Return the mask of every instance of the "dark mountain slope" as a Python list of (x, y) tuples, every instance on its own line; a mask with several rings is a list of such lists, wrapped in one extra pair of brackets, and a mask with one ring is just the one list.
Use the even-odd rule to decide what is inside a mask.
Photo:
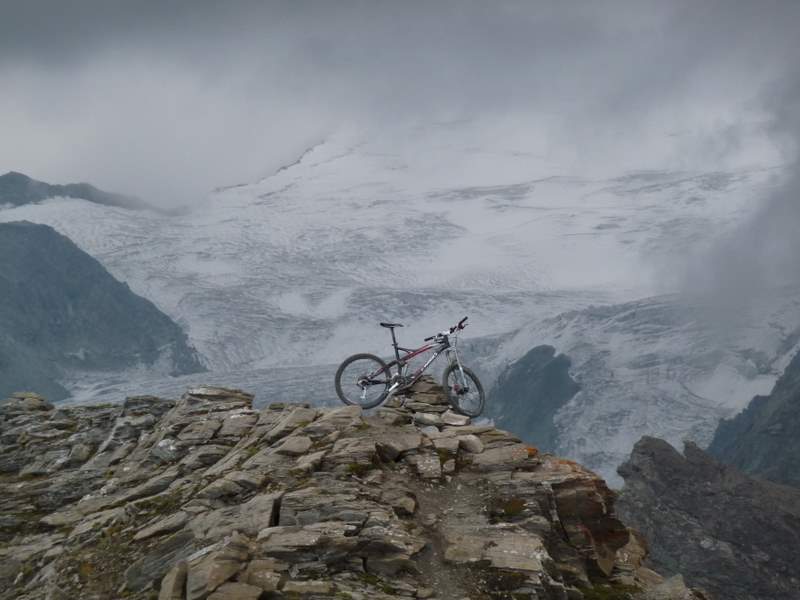
[(733, 465), (745, 472), (778, 482), (800, 487), (800, 353), (791, 361), (769, 396), (756, 396), (747, 408), (734, 418), (721, 421), (708, 451), (725, 463)]
[(64, 370), (115, 370), (140, 364), (152, 365), (157, 361), (165, 361), (166, 368), (174, 374), (200, 371), (202, 367), (181, 328), (149, 301), (134, 294), (127, 285), (118, 281), (97, 261), (50, 227), (24, 222), (0, 223), (0, 396), (22, 389), (48, 393), (52, 399), (63, 398), (65, 393), (56, 382)]
[(553, 346), (542, 345), (534, 348), (510, 366), (501, 374), (488, 402), (489, 409), (499, 425), (534, 443), (546, 451), (556, 451), (558, 444), (558, 432), (553, 423), (556, 412), (578, 392), (580, 387), (569, 375), (570, 359), (562, 354), (557, 355)]
[(629, 460), (618, 469), (625, 482), (625, 486), (616, 504), (618, 512), (625, 521), (642, 532), (651, 543), (651, 558), (654, 567), (663, 573), (683, 573), (690, 585), (702, 587), (712, 593), (714, 598), (729, 600), (798, 600), (800, 587), (800, 490), (749, 477), (733, 468), (720, 464), (694, 444), (687, 442), (683, 456), (667, 443), (656, 438), (644, 437), (636, 444)]
[(87, 183), (74, 183), (62, 185), (54, 185), (35, 180), (21, 173), (11, 171), (0, 177), (0, 208), (4, 205), (18, 206), (37, 202), (54, 197), (67, 197), (83, 199), (98, 204), (137, 210), (147, 208), (148, 204), (137, 198), (103, 191)]

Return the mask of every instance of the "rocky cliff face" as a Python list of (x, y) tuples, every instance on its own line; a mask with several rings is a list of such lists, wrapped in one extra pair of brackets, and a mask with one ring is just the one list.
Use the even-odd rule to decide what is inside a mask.
[(791, 362), (769, 396), (756, 396), (745, 410), (732, 419), (721, 422), (707, 451), (722, 461), (748, 473), (778, 482), (800, 487), (800, 353)]
[(630, 458), (619, 470), (626, 483), (617, 505), (621, 515), (652, 542), (652, 564), (664, 573), (682, 572), (691, 584), (704, 587), (721, 600), (797, 600), (800, 593), (800, 490), (752, 478), (717, 462), (694, 444), (687, 443), (683, 456), (665, 441), (644, 437), (637, 443)]
[(16, 390), (25, 389), (48, 394), (54, 401), (68, 395), (58, 382), (59, 376), (68, 371), (113, 371), (133, 367), (158, 364), (160, 369), (171, 374), (196, 372), (204, 370), (181, 328), (149, 301), (132, 293), (128, 286), (112, 277), (100, 263), (50, 227), (24, 222), (0, 223), (0, 398)]
[(55, 409), (40, 397), (22, 394), (11, 398), (0, 409), (0, 600), (97, 599), (224, 600), (318, 598), (387, 600), (404, 598), (481, 599), (698, 599), (677, 577), (666, 581), (642, 565), (646, 545), (614, 516), (614, 495), (600, 478), (574, 463), (539, 453), (507, 432), (475, 424), (449, 410), (439, 387), (429, 381), (419, 384), (412, 394), (367, 416), (358, 406), (324, 410), (303, 405), (273, 404), (254, 411), (250, 394), (205, 386), (191, 389), (177, 402), (150, 397), (129, 398), (120, 406), (86, 406)]

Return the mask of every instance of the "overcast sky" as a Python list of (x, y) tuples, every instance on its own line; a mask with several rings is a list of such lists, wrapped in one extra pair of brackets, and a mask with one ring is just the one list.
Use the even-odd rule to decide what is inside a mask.
[(799, 2), (791, 0), (525, 2), (471, 1), (343, 1), (77, 0), (0, 0), (0, 171), (18, 170), (51, 182), (86, 180), (111, 190), (136, 194), (153, 203), (192, 203), (213, 187), (255, 180), (294, 158), (303, 148), (343, 127), (359, 127), (377, 134), (392, 125), (446, 118), (491, 119), (511, 112), (521, 120), (548, 114), (562, 124), (564, 145), (603, 144), (611, 154), (615, 140), (639, 135), (656, 124), (666, 131), (710, 129), (723, 141), (722, 154), (743, 144), (744, 134), (761, 127), (790, 158), (794, 133), (779, 124), (797, 99)]

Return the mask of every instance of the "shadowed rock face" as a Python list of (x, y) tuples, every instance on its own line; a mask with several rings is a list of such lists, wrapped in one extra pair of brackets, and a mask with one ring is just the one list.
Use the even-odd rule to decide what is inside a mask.
[(690, 584), (709, 590), (715, 597), (733, 600), (797, 600), (800, 577), (800, 490), (751, 478), (732, 468), (719, 463), (692, 443), (687, 443), (683, 455), (662, 440), (644, 437), (636, 445), (629, 460), (618, 469), (626, 483), (617, 505), (622, 517), (645, 535), (652, 545), (651, 561), (655, 568), (667, 573), (682, 572)]
[(164, 368), (173, 374), (196, 372), (204, 370), (179, 326), (147, 300), (131, 292), (127, 285), (117, 280), (97, 261), (50, 227), (26, 222), (0, 223), (0, 398), (22, 389), (46, 394), (55, 401), (68, 395), (56, 381), (64, 370), (115, 370), (164, 361)]
[(535, 443), (546, 451), (556, 451), (558, 444), (558, 431), (554, 422), (554, 418), (559, 409), (579, 391), (580, 387), (569, 375), (570, 359), (562, 354), (557, 355), (553, 346), (542, 345), (534, 348), (504, 371), (493, 388), (492, 394), (488, 404), (499, 424)]
[(678, 579), (665, 580), (640, 564), (647, 553), (643, 542), (614, 516), (614, 495), (600, 478), (574, 463), (539, 453), (507, 432), (455, 418), (440, 388), (429, 379), (418, 384), (410, 398), (401, 398), (369, 415), (352, 406), (331, 410), (293, 404), (273, 404), (254, 410), (251, 394), (207, 386), (191, 389), (177, 402), (150, 397), (128, 398), (122, 406), (86, 406), (55, 409), (40, 397), (19, 394), (0, 408), (0, 600), (108, 598), (199, 600), (318, 598), (397, 600), (410, 597), (574, 600), (597, 598), (683, 600), (700, 599)]
[(791, 362), (769, 396), (756, 396), (745, 410), (734, 418), (721, 421), (708, 451), (723, 462), (730, 464), (745, 472), (780, 483), (800, 487), (800, 353)]
[(4, 205), (18, 206), (36, 202), (55, 197), (65, 197), (83, 199), (97, 204), (132, 209), (139, 209), (148, 208), (147, 204), (137, 198), (103, 191), (87, 183), (75, 183), (63, 185), (55, 185), (35, 180), (21, 173), (15, 172), (8, 172), (0, 177), (0, 208)]

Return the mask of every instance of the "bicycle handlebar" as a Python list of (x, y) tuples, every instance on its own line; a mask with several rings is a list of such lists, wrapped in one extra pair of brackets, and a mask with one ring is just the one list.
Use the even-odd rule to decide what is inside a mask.
[(427, 342), (435, 339), (441, 335), (446, 335), (453, 334), (457, 330), (463, 330), (466, 326), (466, 322), (468, 318), (465, 316), (458, 324), (449, 328), (449, 330), (446, 330), (436, 335), (425, 338), (423, 341)]
[(458, 324), (450, 328), (449, 332), (452, 334), (453, 333), (457, 330), (461, 330), (465, 328), (466, 326), (465, 322), (467, 321), (468, 317), (464, 317)]

